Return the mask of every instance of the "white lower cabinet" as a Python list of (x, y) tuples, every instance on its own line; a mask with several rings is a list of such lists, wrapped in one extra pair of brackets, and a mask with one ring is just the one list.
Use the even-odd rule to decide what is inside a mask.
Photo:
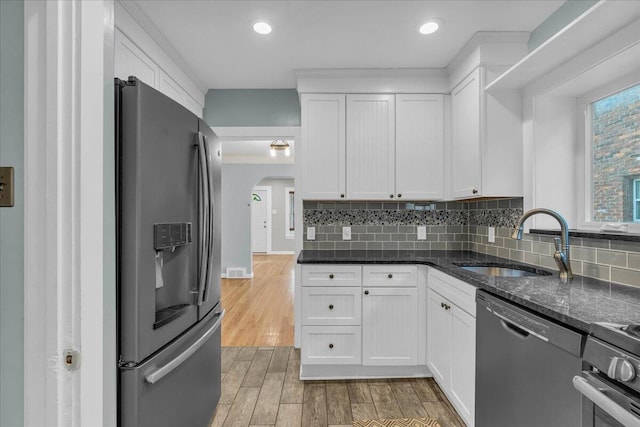
[(476, 343), (475, 290), (473, 286), (438, 271), (431, 269), (429, 274), (427, 296), (428, 303), (427, 316), (427, 364), (435, 379), (465, 422), (470, 427), (474, 426), (475, 406), (475, 347)]
[(362, 323), (363, 343), (363, 365), (417, 365), (418, 345), (418, 303), (416, 287), (408, 288), (378, 288), (365, 286), (363, 294), (363, 319)]
[(426, 366), (426, 267), (410, 265), (321, 265), (302, 265), (301, 296), (301, 377), (305, 379), (356, 378), (379, 377), (412, 377), (429, 375)]

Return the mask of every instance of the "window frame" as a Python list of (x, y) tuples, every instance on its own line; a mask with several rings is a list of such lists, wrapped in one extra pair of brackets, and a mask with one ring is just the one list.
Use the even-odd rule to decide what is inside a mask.
[(592, 112), (591, 107), (592, 103), (632, 87), (640, 84), (637, 73), (632, 73), (621, 78), (599, 87), (584, 94), (578, 98), (577, 112), (578, 126), (578, 141), (583, 141), (578, 144), (577, 160), (578, 164), (578, 225), (580, 229), (591, 230), (601, 230), (605, 224), (626, 225), (628, 233), (640, 233), (640, 222), (611, 222), (593, 221), (592, 217), (593, 205), (593, 188), (592, 165), (593, 148), (592, 127)]

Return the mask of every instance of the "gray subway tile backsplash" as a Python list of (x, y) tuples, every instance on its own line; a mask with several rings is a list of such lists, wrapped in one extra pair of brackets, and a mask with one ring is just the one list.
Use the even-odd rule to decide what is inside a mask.
[[(554, 251), (553, 240), (554, 236), (525, 234), (523, 240), (518, 241), (511, 238), (512, 231), (523, 212), (522, 198), (494, 200), (426, 203), (422, 202), (331, 202), (303, 201), (304, 238), (306, 238), (306, 226), (316, 226), (316, 241), (303, 241), (303, 249), (402, 250), (469, 250), (536, 265), (551, 270), (558, 270), (552, 257)], [(640, 286), (640, 243), (581, 238), (571, 238), (571, 262), (574, 273), (619, 283)], [(352, 241), (342, 241), (342, 226), (351, 226)], [(426, 240), (417, 240), (417, 229), (419, 225), (426, 226), (427, 232)], [(488, 243), (488, 226), (496, 227), (496, 238), (494, 243)]]

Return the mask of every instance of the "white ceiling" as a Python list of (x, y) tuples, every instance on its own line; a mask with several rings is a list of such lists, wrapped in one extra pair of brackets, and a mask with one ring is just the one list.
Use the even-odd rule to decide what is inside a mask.
[[(384, 68), (444, 68), (477, 31), (531, 31), (562, 4), (564, 0), (427, 0), (417, 1), (393, 0), (381, 1), (347, 0), (338, 1), (324, 0), (256, 1), (130, 0), (160, 32), (207, 88), (295, 88), (294, 70), (303, 69)], [(429, 18), (438, 18), (444, 22), (442, 29), (432, 36), (419, 35), (417, 27)], [(270, 35), (261, 36), (253, 32), (252, 25), (256, 20), (267, 20), (274, 29)]]

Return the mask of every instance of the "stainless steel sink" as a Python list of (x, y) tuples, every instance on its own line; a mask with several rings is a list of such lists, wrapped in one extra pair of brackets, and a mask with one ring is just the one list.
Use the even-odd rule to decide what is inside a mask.
[(543, 276), (551, 275), (553, 273), (525, 266), (517, 266), (497, 263), (479, 264), (473, 263), (475, 264), (456, 264), (462, 269), (476, 273), (496, 277), (520, 277)]

